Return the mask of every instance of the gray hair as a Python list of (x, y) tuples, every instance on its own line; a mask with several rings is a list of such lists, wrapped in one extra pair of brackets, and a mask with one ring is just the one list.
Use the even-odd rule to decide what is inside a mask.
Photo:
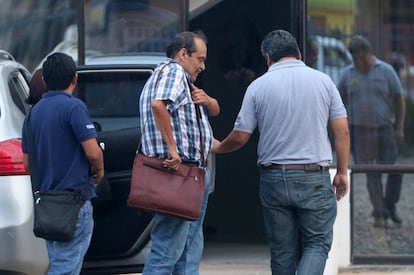
[(298, 58), (300, 57), (299, 52), (299, 48), (296, 40), (293, 35), (288, 32), (284, 30), (278, 29), (280, 30), (274, 30), (267, 34), (262, 42), (261, 47), (262, 56), (266, 57), (268, 55), (272, 61), (276, 62), (280, 60), (281, 58), (286, 57), (293, 57)]
[(166, 53), (167, 57), (174, 58), (177, 53), (184, 47), (187, 51), (190, 56), (192, 53), (197, 51), (196, 45), (194, 40), (197, 38), (201, 39), (206, 44), (207, 44), (207, 40), (205, 36), (201, 31), (193, 32), (185, 31), (187, 32), (182, 32), (177, 34), (168, 46), (166, 50)]

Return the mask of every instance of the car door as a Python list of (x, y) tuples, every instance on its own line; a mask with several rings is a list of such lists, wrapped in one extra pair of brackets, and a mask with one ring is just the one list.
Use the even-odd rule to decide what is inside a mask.
[[(114, 265), (120, 267), (126, 263), (126, 259), (131, 259), (143, 253), (143, 248), (148, 244), (152, 217), (150, 213), (141, 212), (128, 206), (126, 202), (129, 193), (131, 174), (135, 153), (139, 145), (140, 138), (138, 101), (143, 86), (152, 72), (152, 68), (142, 69), (120, 68), (109, 69), (104, 67), (94, 68), (83, 67), (78, 70), (78, 85), (74, 95), (78, 97), (85, 102), (96, 128), (98, 136), (98, 142), (104, 154), (105, 179), (96, 188), (98, 197), (93, 201), (95, 225), (91, 243), (85, 258), (86, 269)], [(140, 270), (144, 263), (141, 256), (141, 262), (135, 260), (127, 265), (133, 264), (132, 270)]]

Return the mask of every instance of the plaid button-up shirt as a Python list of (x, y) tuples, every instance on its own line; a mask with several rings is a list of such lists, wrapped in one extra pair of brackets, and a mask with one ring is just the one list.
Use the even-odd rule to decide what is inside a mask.
[(211, 127), (209, 122), (206, 108), (201, 108), (201, 132), (204, 149), (204, 157), (201, 156), (200, 131), (198, 126), (195, 105), (191, 97), (191, 92), (188, 85), (186, 72), (181, 66), (171, 59), (166, 62), (159, 64), (152, 76), (149, 78), (144, 87), (140, 99), (139, 106), (140, 110), (141, 142), (141, 150), (145, 155), (164, 159), (168, 158), (168, 149), (155, 122), (150, 103), (154, 100), (162, 100), (167, 102), (167, 108), (171, 117), (171, 123), (174, 139), (176, 143), (178, 153), (183, 160), (192, 161), (198, 161), (207, 159), (207, 156), (211, 149), (213, 135)]

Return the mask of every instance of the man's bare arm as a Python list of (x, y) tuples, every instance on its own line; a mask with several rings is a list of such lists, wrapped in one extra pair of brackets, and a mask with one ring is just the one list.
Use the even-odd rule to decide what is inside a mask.
[(235, 151), (239, 149), (245, 144), (247, 143), (250, 138), (251, 134), (249, 133), (238, 131), (234, 131), (234, 130), (221, 142), (216, 141), (218, 140), (214, 140), (213, 147), (213, 152), (217, 154), (225, 153)]
[(168, 159), (164, 161), (165, 168), (166, 167), (174, 170), (178, 169), (182, 161), (177, 151), (176, 144), (173, 135), (171, 124), (171, 120), (169, 112), (166, 107), (166, 103), (161, 100), (155, 100), (151, 102), (151, 106), (156, 124), (161, 133), (162, 137), (168, 148)]
[(331, 120), (330, 124), (334, 133), (335, 150), (337, 158), (337, 173), (334, 178), (333, 183), (336, 192), (337, 200), (339, 200), (347, 194), (348, 190), (348, 166), (350, 151), (350, 137), (348, 124), (348, 120), (345, 118), (341, 119)]
[(398, 95), (400, 96), (396, 96), (395, 103), (395, 111), (396, 123), (395, 132), (397, 143), (400, 144), (404, 141), (404, 133), (405, 115), (406, 111), (405, 96), (403, 95)]
[(101, 149), (98, 144), (96, 138), (91, 138), (81, 142), (81, 144), (92, 168), (92, 172), (94, 173), (95, 181), (95, 183), (99, 183), (102, 178), (103, 178), (104, 174), (103, 154)]

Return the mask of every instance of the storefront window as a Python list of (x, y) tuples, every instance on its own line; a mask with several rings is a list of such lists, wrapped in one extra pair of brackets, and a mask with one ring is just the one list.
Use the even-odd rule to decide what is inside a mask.
[[(414, 54), (412, 50), (414, 43), (414, 18), (410, 15), (414, 7), (414, 2), (409, 0), (396, 1), (390, 0), (365, 1), (361, 0), (308, 0), (307, 45), (305, 56), (312, 54), (311, 39), (318, 41), (319, 51), (317, 61), (309, 65), (330, 75), (340, 91), (348, 112), (351, 132), (352, 152), (351, 170), (352, 246), (352, 263), (402, 263), (413, 260), (414, 255), (413, 216), (411, 198), (414, 194), (413, 174), (414, 167)], [(372, 52), (365, 53), (360, 48), (371, 45)], [(355, 35), (363, 36), (356, 39)]]
[(87, 0), (83, 1), (75, 0), (27, 0), (23, 1), (3, 0), (0, 3), (0, 49), (7, 51), (31, 71), (38, 67), (46, 56), (53, 51), (59, 51), (67, 53), (73, 56), (77, 56), (79, 11), (78, 7), (82, 2), (84, 9), (85, 50), (88, 54), (141, 52), (164, 52), (166, 46), (176, 33), (186, 28), (187, 21), (184, 0), (165, 1), (157, 0), (150, 1), (146, 0)]

